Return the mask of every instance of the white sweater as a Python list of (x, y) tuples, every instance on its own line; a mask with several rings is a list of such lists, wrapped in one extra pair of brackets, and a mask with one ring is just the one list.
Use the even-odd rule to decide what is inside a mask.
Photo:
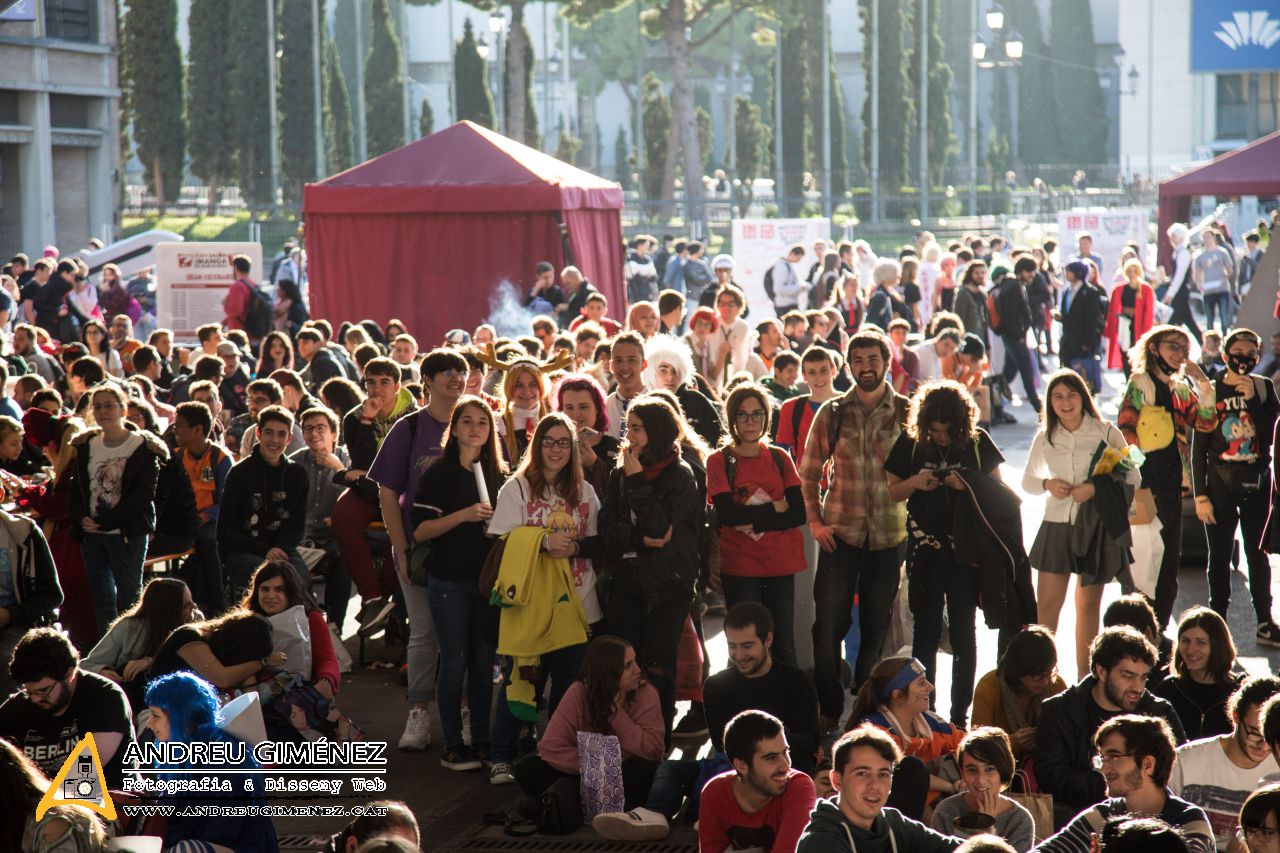
[[(1119, 428), (1107, 421), (1100, 421), (1086, 413), (1079, 428), (1074, 433), (1059, 425), (1050, 444), (1043, 430), (1036, 433), (1025, 467), (1022, 483), (1023, 490), (1032, 495), (1046, 494), (1043, 481), (1047, 479), (1061, 479), (1074, 485), (1087, 482), (1090, 475), (1090, 463), (1100, 442), (1105, 441), (1109, 446), (1122, 450), (1128, 446)], [(1074, 522), (1078, 504), (1070, 498), (1058, 498), (1049, 493), (1046, 498), (1044, 518), (1046, 522)], [(1140, 481), (1139, 471), (1131, 470), (1126, 475), (1126, 480), (1136, 487)]]

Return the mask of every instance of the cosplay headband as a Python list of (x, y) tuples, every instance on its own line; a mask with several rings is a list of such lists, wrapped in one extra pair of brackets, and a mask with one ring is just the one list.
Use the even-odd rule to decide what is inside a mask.
[(881, 692), (881, 701), (888, 701), (894, 690), (904, 690), (919, 677), (926, 675), (926, 669), (920, 661), (914, 658), (910, 658), (904, 662), (903, 666), (890, 680)]

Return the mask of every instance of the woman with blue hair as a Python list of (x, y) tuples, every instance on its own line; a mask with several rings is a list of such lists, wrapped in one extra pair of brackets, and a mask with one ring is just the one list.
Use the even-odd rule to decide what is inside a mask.
[[(217, 721), (218, 700), (215, 688), (208, 682), (189, 672), (177, 672), (158, 678), (148, 686), (145, 697), (150, 713), (147, 725), (157, 741), (172, 743), (238, 743), (236, 737), (220, 728)], [(167, 820), (164, 843), (167, 853), (217, 853), (226, 849), (240, 853), (279, 853), (276, 830), (268, 816), (225, 816), (183, 817), (183, 809), (177, 809)], [(161, 777), (176, 780), (206, 780), (209, 785), (196, 796), (181, 792), (171, 795), (181, 800), (183, 805), (265, 806), (261, 776), (230, 774), (219, 776), (217, 767), (201, 767), (202, 774), (171, 773)], [(246, 744), (243, 762), (225, 765), (226, 770), (249, 769), (258, 767)], [(158, 770), (192, 770), (190, 762), (157, 766)], [(234, 793), (205, 793), (225, 781), (223, 788)]]

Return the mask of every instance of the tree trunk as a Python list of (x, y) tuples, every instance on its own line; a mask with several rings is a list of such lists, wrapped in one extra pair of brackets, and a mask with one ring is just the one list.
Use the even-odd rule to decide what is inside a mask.
[(220, 198), (221, 184), (221, 176), (214, 175), (210, 177), (207, 188), (207, 216), (216, 216)]
[(166, 212), (166, 199), (161, 156), (157, 155), (153, 158), (152, 166), (155, 194), (157, 199), (158, 211), (159, 216), (164, 216)]
[(678, 139), (683, 153), (684, 193), (686, 212), (686, 222), (692, 235), (705, 238), (702, 203), (703, 199), (702, 173), (692, 79), (690, 48), (685, 38), (686, 16), (684, 0), (671, 0), (665, 11), (664, 36), (668, 49), (672, 79), (673, 141)]
[(522, 143), (526, 142), (525, 123), (526, 90), (527, 86), (525, 55), (527, 49), (523, 19), (525, 0), (513, 0), (510, 4), (512, 18), (508, 33), (509, 42), (507, 78), (509, 82), (505, 92), (505, 132), (507, 136)]

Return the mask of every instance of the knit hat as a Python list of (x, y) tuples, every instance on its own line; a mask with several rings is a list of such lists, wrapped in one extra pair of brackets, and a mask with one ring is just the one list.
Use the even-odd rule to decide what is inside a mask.
[(55, 420), (54, 415), (45, 409), (32, 406), (23, 414), (22, 423), (26, 442), (36, 449), (41, 450), (45, 447), (55, 442)]

